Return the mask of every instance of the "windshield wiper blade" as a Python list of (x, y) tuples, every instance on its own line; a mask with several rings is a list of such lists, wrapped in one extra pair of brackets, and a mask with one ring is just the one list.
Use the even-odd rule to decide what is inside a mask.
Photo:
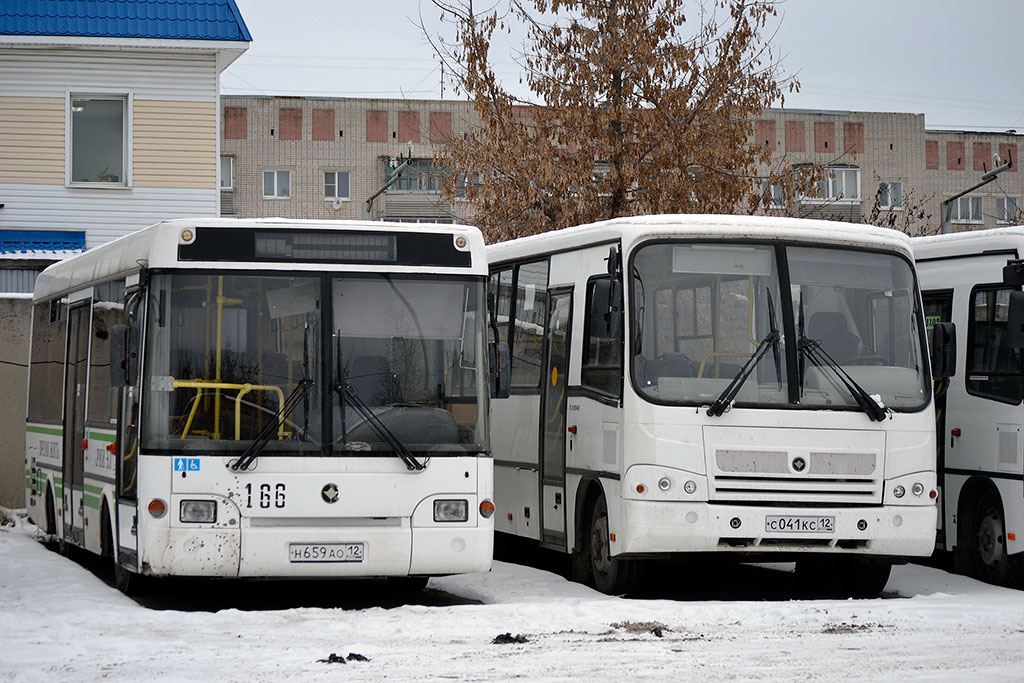
[(802, 336), (797, 344), (801, 354), (817, 366), (829, 368), (845, 387), (859, 407), (873, 421), (882, 422), (885, 418), (887, 413), (884, 407), (874, 398), (827, 353), (821, 346), (820, 341), (810, 339)]
[(416, 458), (404, 443), (396, 437), (393, 433), (366, 404), (349, 384), (338, 383), (334, 387), (342, 403), (341, 408), (344, 411), (346, 401), (352, 405), (360, 415), (391, 447), (395, 453), (406, 465), (410, 471), (423, 471), (426, 466)]
[(230, 465), (232, 470), (246, 470), (262, 451), (283, 422), (291, 413), (299, 403), (299, 399), (306, 395), (305, 387), (315, 384), (313, 380), (308, 378), (304, 378), (299, 380), (274, 417), (249, 445), (238, 459)]
[(723, 414), (732, 403), (742, 386), (759, 362), (766, 355), (769, 345), (773, 351), (777, 380), (781, 389), (782, 378), (781, 374), (779, 344), (782, 339), (776, 321), (773, 301), (769, 290), (767, 296), (769, 323), (769, 331), (760, 341), (754, 351), (730, 383), (709, 408), (706, 413), (708, 416), (717, 417)]

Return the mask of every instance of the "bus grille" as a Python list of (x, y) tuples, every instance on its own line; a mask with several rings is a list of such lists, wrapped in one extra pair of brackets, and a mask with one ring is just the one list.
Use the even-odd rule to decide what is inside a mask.
[(796, 454), (779, 450), (753, 450), (719, 449), (714, 451), (714, 461), (711, 469), (711, 499), (720, 502), (736, 502), (753, 501), (770, 504), (809, 503), (859, 504), (875, 504), (881, 501), (882, 480), (879, 454), (867, 452), (855, 453), (820, 451), (810, 451)]

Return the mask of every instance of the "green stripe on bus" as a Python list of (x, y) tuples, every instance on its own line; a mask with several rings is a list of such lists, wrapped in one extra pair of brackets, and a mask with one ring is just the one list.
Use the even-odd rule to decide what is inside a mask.
[(88, 438), (113, 443), (116, 439), (116, 434), (107, 434), (100, 432), (90, 431), (92, 432), (88, 432)]
[(95, 494), (100, 494), (104, 491), (102, 486), (98, 486), (87, 484), (83, 484), (84, 491)]
[(84, 502), (85, 506), (94, 509), (99, 509), (100, 507), (101, 498), (97, 496), (84, 495)]
[(63, 430), (59, 428), (53, 428), (34, 426), (27, 426), (26, 431), (30, 433), (35, 433), (56, 436), (63, 436)]

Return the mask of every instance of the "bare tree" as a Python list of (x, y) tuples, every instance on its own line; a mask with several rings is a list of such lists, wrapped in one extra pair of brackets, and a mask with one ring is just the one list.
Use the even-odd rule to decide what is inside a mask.
[[(441, 12), (443, 30), (429, 38), (462, 92), (471, 98), (482, 125), (446, 145), (435, 161), (444, 172), (442, 191), (448, 201), (461, 196), (474, 202), (476, 221), (493, 241), (612, 217), (652, 213), (742, 213), (761, 198), (758, 168), (770, 164), (770, 151), (748, 143), (753, 119), (799, 83), (783, 77), (764, 32), (776, 13), (773, 2), (754, 0), (705, 0), (684, 14), (684, 0), (502, 0), (481, 10), (470, 0), (431, 0)], [(522, 82), (532, 94), (529, 101), (512, 96), (495, 74), (491, 52), (495, 31), (510, 31), (513, 25), (526, 27)], [(441, 35), (454, 27), (454, 38)]]

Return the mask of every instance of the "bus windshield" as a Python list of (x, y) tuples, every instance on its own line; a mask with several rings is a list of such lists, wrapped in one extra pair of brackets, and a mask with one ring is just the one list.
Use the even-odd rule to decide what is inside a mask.
[[(144, 370), (145, 388), (143, 447), (150, 451), (240, 454), (263, 433), (258, 453), (300, 455), (373, 451), (486, 452), (486, 417), (483, 279), (430, 279), (359, 273), (329, 278), (330, 301), (321, 301), (325, 278), (262, 275), (154, 273), (149, 290)], [(323, 362), (324, 329), (334, 330), (327, 337), (331, 354), (329, 366)]]
[[(319, 396), (321, 307), (319, 278), (215, 274), (154, 274), (149, 292), (145, 357), (145, 389), (143, 447), (150, 450), (242, 451), (267, 425), (279, 422), (278, 429), (263, 451), (320, 453)], [(284, 421), (277, 418), (287, 398), (297, 391), (303, 394)]]
[[(864, 409), (865, 394), (884, 408), (915, 410), (927, 405), (929, 385), (923, 357), (913, 274), (910, 264), (896, 255), (847, 249), (748, 244), (658, 242), (639, 247), (633, 257), (631, 271), (633, 381), (641, 396), (659, 404), (712, 405), (726, 397), (730, 405), (771, 407), (798, 404), (803, 407), (838, 409)], [(779, 263), (788, 265), (781, 277)], [(729, 407), (719, 405), (718, 416)], [(781, 293), (788, 289), (786, 303)]]
[(332, 416), (335, 448), (345, 451), (387, 450), (435, 453), (443, 451), (486, 451), (486, 395), (484, 391), (484, 281), (378, 276), (335, 278), (332, 283), (333, 330), (332, 365), (335, 369)]

